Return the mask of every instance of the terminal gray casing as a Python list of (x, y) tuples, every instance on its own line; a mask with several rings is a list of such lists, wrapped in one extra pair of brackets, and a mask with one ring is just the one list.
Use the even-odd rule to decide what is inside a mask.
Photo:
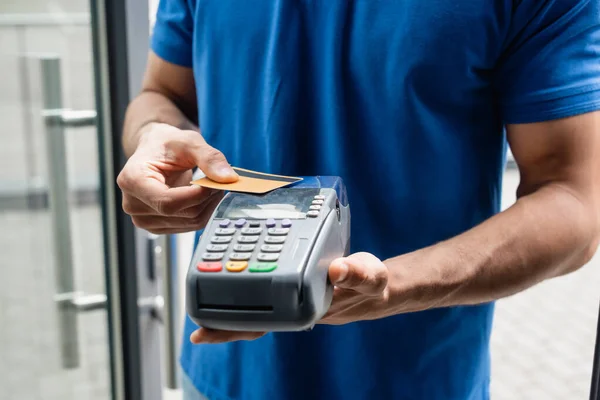
[[(214, 329), (242, 331), (298, 331), (311, 329), (327, 311), (331, 303), (333, 288), (328, 278), (328, 267), (334, 259), (348, 255), (350, 246), (350, 209), (345, 198), (345, 189), (340, 179), (336, 178), (336, 187), (286, 187), (273, 191), (291, 198), (312, 198), (313, 194), (325, 197), (318, 216), (293, 219), (274, 271), (257, 273), (250, 272), (248, 268), (240, 272), (231, 272), (226, 269), (227, 258), (240, 233), (238, 228), (222, 261), (223, 270), (218, 272), (200, 272), (196, 266), (203, 261), (202, 257), (222, 219), (223, 208), (232, 203), (232, 197), (257, 195), (241, 193), (228, 193), (216, 209), (197, 245), (187, 274), (186, 307), (188, 315), (197, 325)], [(264, 220), (260, 220), (262, 231), (257, 243), (259, 248), (267, 233)], [(248, 261), (249, 265), (256, 263), (258, 251), (254, 251)], [(268, 204), (270, 193), (258, 197)], [(279, 227), (281, 219), (274, 217)], [(322, 184), (324, 180), (318, 179), (318, 186)]]

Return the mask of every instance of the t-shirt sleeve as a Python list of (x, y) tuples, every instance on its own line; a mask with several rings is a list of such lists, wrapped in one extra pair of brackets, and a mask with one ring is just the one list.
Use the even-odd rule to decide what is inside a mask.
[(596, 0), (527, 0), (511, 1), (513, 7), (511, 20), (502, 55), (498, 61), (495, 73), (495, 82), (502, 118), (505, 123), (523, 123), (543, 121), (571, 116), (600, 109), (600, 2)]
[(160, 0), (157, 10), (155, 23), (152, 34), (151, 41), (151, 50), (163, 59), (174, 64), (186, 67), (192, 67), (192, 52), (193, 32), (194, 24), (192, 11), (187, 0)]

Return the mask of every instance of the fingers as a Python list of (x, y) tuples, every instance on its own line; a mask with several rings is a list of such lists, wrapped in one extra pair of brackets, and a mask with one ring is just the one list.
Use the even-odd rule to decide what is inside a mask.
[(212, 195), (221, 192), (195, 185), (177, 186), (170, 186), (164, 183), (165, 177), (158, 171), (145, 167), (144, 163), (134, 159), (130, 159), (125, 167), (118, 177), (117, 182), (123, 193), (123, 210), (130, 215), (155, 215), (190, 216), (188, 210), (203, 203)]
[(181, 130), (165, 124), (155, 124), (151, 132), (143, 136), (136, 152), (142, 147), (142, 153), (146, 155), (153, 155), (157, 162), (167, 168), (173, 168), (190, 169), (196, 165), (211, 179), (223, 183), (233, 182), (237, 180), (238, 176), (227, 161), (224, 155), (218, 150), (209, 145), (199, 133), (191, 130)]
[(189, 148), (190, 153), (195, 163), (208, 178), (217, 182), (224, 183), (229, 183), (237, 181), (239, 177), (230, 165), (221, 151), (207, 144), (199, 134), (195, 144), (196, 145)]
[(333, 261), (329, 269), (329, 277), (332, 283), (336, 286), (343, 289), (348, 289), (368, 295), (377, 295), (382, 293), (387, 286), (388, 278), (388, 269), (378, 258), (369, 253), (357, 253), (345, 258), (340, 258)]
[(206, 328), (200, 328), (192, 333), (189, 340), (194, 344), (209, 343), (213, 344), (244, 340), (255, 340), (265, 335), (265, 332), (254, 332), (232, 331), (213, 330)]
[[(187, 208), (183, 206), (177, 207), (175, 211), (170, 214), (169, 216), (187, 218), (196, 218), (206, 207), (206, 203), (214, 198), (222, 199), (223, 193), (219, 191), (201, 190), (202, 195), (198, 197), (198, 203)], [(128, 215), (135, 216), (159, 216), (158, 211), (141, 200), (131, 195), (124, 193), (122, 201), (122, 208)]]
[(158, 180), (151, 177), (143, 177), (132, 181), (127, 181), (128, 177), (126, 175), (120, 182), (121, 188), (130, 196), (139, 200), (151, 207), (157, 213), (161, 215), (174, 215), (183, 210), (203, 203), (212, 192), (202, 187), (195, 185), (176, 187), (170, 187), (166, 185)]
[(209, 200), (200, 206), (196, 206), (188, 210), (183, 213), (189, 213), (192, 217), (184, 216), (184, 217), (148, 215), (132, 215), (132, 221), (135, 226), (156, 234), (173, 234), (194, 231), (204, 228), (221, 199), (221, 196), (212, 196)]

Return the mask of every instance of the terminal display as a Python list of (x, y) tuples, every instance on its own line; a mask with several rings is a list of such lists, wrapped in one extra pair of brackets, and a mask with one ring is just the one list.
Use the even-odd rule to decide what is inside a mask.
[(237, 219), (241, 218), (250, 219), (266, 219), (275, 218), (298, 219), (306, 218), (306, 213), (310, 210), (311, 202), (314, 196), (318, 194), (318, 189), (294, 189), (285, 188), (276, 190), (264, 195), (256, 195), (239, 193), (224, 200), (217, 213), (215, 218), (220, 218)]

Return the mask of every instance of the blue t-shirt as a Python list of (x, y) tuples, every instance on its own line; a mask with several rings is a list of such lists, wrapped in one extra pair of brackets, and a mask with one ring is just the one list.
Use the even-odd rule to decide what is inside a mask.
[[(160, 3), (151, 48), (166, 61), (193, 68), (198, 102), (199, 124), (204, 137), (236, 166), (288, 175), (337, 175), (345, 179), (352, 210), (352, 251), (368, 251), (383, 259), (422, 248), (464, 232), (499, 211), (506, 142), (504, 125), (560, 118), (600, 108), (600, 8), (598, 1), (570, 0), (252, 0), (164, 0)], [(318, 326), (311, 332), (270, 334), (256, 341), (192, 347), (187, 338), (195, 326), (187, 320), (181, 359), (182, 366), (199, 390), (212, 400), (315, 400), (324, 399), (483, 400), (489, 398), (490, 368), (489, 344), (494, 304), (430, 310), (341, 326)]]

